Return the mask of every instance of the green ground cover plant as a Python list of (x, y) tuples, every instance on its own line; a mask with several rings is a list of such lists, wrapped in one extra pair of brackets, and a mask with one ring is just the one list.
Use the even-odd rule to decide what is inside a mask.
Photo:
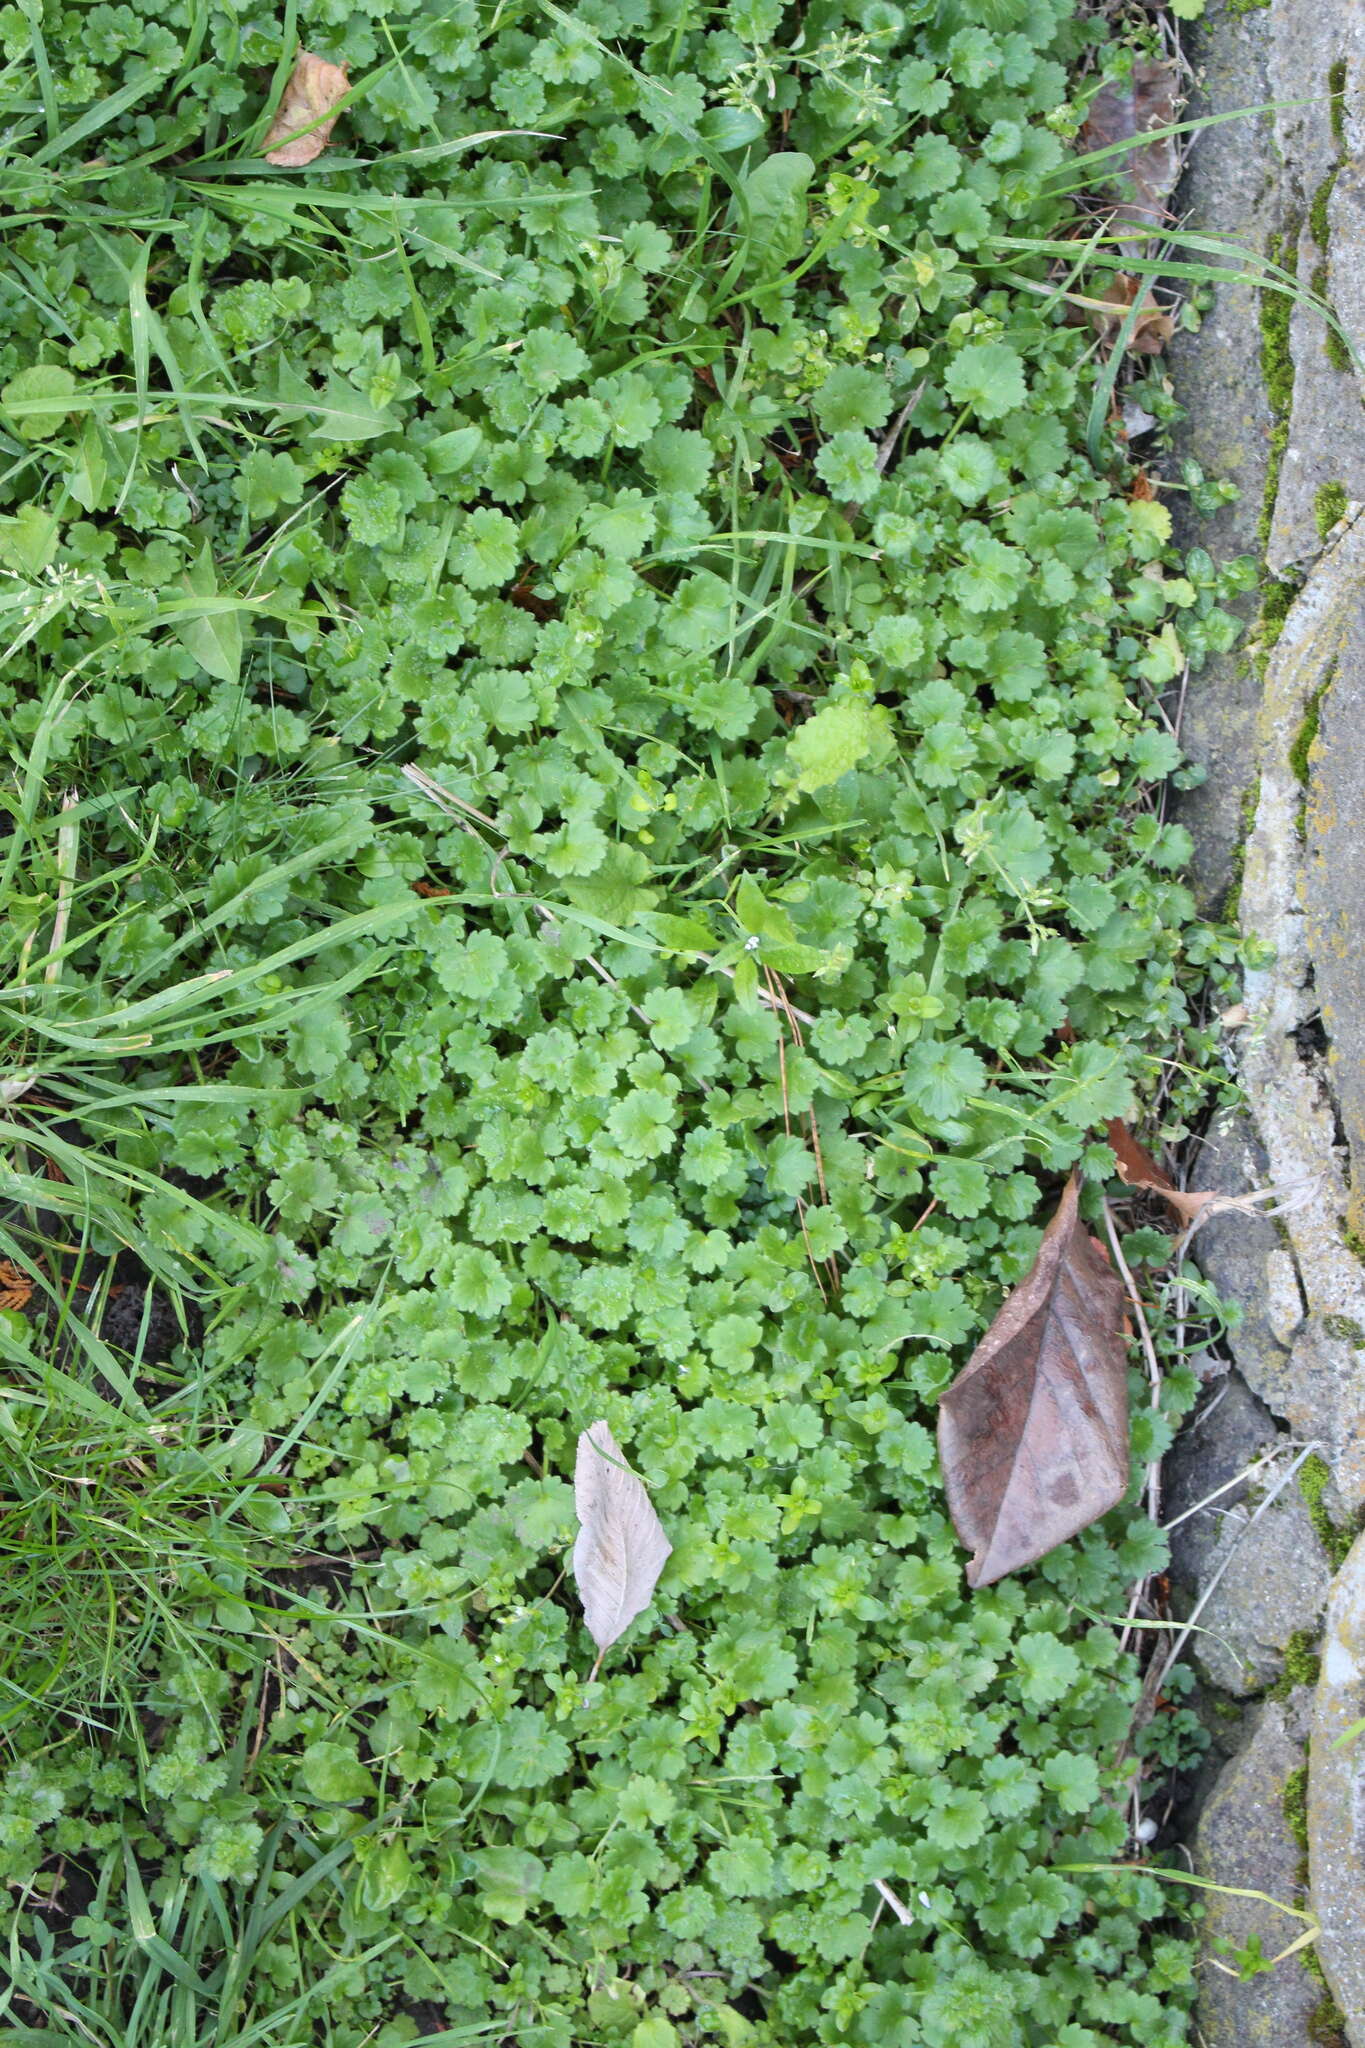
[[(1090, 91), (1131, 56), (1068, 0), (460, 1), (369, 10), (318, 0), (254, 14), (197, 0), (33, 4), (0, 9), (0, 469), (5, 799), (3, 1324), (0, 1872), (13, 1902), (0, 2040), (31, 2046), (459, 2042), (1172, 2048), (1186, 2039), (1193, 1964), (1165, 1886), (1125, 1860), (1135, 1662), (1110, 1621), (1166, 1551), (1137, 1496), (1195, 1386), (1181, 1366), (1135, 1415), (1133, 1502), (1020, 1578), (969, 1596), (934, 1457), (934, 1403), (1032, 1257), (1063, 1176), (1113, 1172), (1102, 1129), (1161, 1085), (1174, 1129), (1215, 1057), (1190, 992), (1232, 959), (1180, 878), (1191, 848), (1152, 787), (1182, 769), (1159, 693), (1231, 638), (1246, 566), (1174, 551), (1169, 507), (1135, 486), (1093, 332), (1070, 324), (1048, 252), (1076, 223), (1067, 153)], [(642, 1476), (672, 1546), (655, 1598), (599, 1673), (568, 1578), (577, 1436), (601, 1417)], [(314, 165), (279, 171), (258, 150), (300, 44), (351, 71), (337, 130)], [(153, 1360), (148, 1308), (113, 1332), (100, 1307), (129, 1286), (170, 1331)], [(1175, 409), (1157, 368), (1139, 390), (1162, 421)]]

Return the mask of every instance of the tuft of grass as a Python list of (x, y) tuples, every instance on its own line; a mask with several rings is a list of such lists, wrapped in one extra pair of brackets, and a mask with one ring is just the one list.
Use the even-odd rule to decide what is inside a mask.
[(92, 1736), (134, 1733), (159, 1691), (159, 1675), (173, 1661), (193, 1695), (209, 1684), (224, 1628), (243, 1635), (253, 1626), (241, 1596), (274, 1558), (267, 1529), (288, 1530), (287, 1518), (269, 1494), (244, 1493), (233, 1472), (243, 1446), (225, 1413), (208, 1411), (202, 1394), (187, 1386), (143, 1421), (103, 1397), (84, 1359), (67, 1372), (41, 1357), (42, 1331), (30, 1331), (31, 1350), (11, 1332), (3, 1347), (9, 1369), (0, 1424), (0, 1726), (41, 1714), (58, 1740), (80, 1727)]
[[(7, 1983), (0, 2002), (10, 2048), (245, 2048), (325, 2048), (354, 2036), (333, 2026), (344, 2010), (347, 1978), (395, 1944), (396, 1933), (368, 1945), (350, 1939), (330, 1967), (286, 1992), (279, 1982), (279, 1958), (317, 1942), (316, 1926), (340, 1896), (357, 1847), (355, 1836), (329, 1848), (315, 1842), (297, 1822), (280, 1821), (264, 1841), (257, 1878), (245, 1893), (205, 1872), (150, 1889), (132, 1842), (126, 1835), (102, 1861), (95, 1896), (60, 1947), (32, 1887), (22, 1895), (11, 1920)], [(240, 1792), (249, 1764), (249, 1722), (245, 1722), (229, 1759), (228, 1790)], [(298, 1873), (286, 1882), (276, 1868), (285, 1847)], [(132, 1939), (112, 1942), (114, 1925), (128, 1925)]]

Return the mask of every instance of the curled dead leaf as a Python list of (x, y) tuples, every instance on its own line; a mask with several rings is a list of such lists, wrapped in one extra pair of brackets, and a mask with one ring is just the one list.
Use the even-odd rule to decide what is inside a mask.
[(338, 115), (333, 111), (349, 89), (346, 65), (337, 66), (301, 48), (278, 109), (261, 143), (265, 160), (281, 168), (300, 168), (314, 161), (328, 145)]
[(1239, 1194), (1180, 1189), (1135, 1138), (1122, 1120), (1114, 1119), (1106, 1127), (1106, 1140), (1115, 1157), (1118, 1176), (1127, 1186), (1158, 1194), (1185, 1227), (1182, 1246), (1198, 1225), (1213, 1215), (1230, 1214), (1270, 1216), (1292, 1213), (1306, 1204), (1317, 1191), (1317, 1182), (1259, 1188)]
[(1209, 1192), (1188, 1191), (1179, 1188), (1137, 1140), (1122, 1120), (1114, 1119), (1106, 1126), (1106, 1140), (1114, 1154), (1119, 1178), (1128, 1186), (1158, 1194), (1185, 1225), (1194, 1222), (1209, 1205), (1228, 1199)]
[(1073, 1172), (1029, 1274), (1007, 1298), (979, 1346), (939, 1402), (938, 1441), (949, 1509), (960, 1539), (973, 1551), (967, 1582), (978, 1589), (1034, 1562), (1115, 1506), (1126, 1490), (1129, 1475), (1127, 1362), (1123, 1285), (1079, 1218), (1079, 1178)]
[(574, 1478), (576, 1510), (580, 1526), (573, 1552), (573, 1570), (588, 1628), (599, 1650), (594, 1674), (604, 1654), (649, 1602), (671, 1549), (642, 1481), (630, 1471), (606, 1421), (600, 1420), (579, 1436)]

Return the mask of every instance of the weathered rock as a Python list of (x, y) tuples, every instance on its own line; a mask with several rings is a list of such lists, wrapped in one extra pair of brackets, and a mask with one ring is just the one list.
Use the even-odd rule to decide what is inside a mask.
[[(1190, 411), (1181, 431), (1181, 453), (1193, 457), (1208, 475), (1236, 483), (1240, 496), (1210, 517), (1190, 517), (1179, 497), (1173, 505), (1180, 542), (1204, 547), (1219, 560), (1261, 551), (1258, 536), (1273, 419), (1262, 380), (1257, 292), (1250, 285), (1226, 284), (1196, 333), (1177, 333), (1169, 352), (1172, 381)], [(1177, 814), (1195, 836), (1196, 856), (1191, 878), (1203, 908), (1217, 909), (1232, 882), (1235, 854), (1243, 833), (1242, 798), (1251, 778), (1258, 681), (1243, 649), (1212, 658), (1190, 684), (1181, 735), (1188, 757), (1207, 771), (1204, 784), (1179, 796)], [(1177, 199), (1178, 212), (1205, 232), (1234, 236), (1259, 250), (1280, 225), (1272, 119), (1264, 114), (1204, 129), (1191, 153)], [(1234, 22), (1220, 8), (1195, 35), (1196, 87), (1186, 118), (1269, 102), (1269, 19), (1259, 11)], [(1239, 607), (1248, 620), (1255, 618), (1256, 600), (1249, 596)]]
[[(1345, 592), (1342, 629), (1316, 705), (1317, 731), (1309, 752), (1310, 786), (1306, 811), (1307, 841), (1303, 878), (1308, 942), (1315, 970), (1315, 986), (1328, 1039), (1328, 1081), (1339, 1109), (1349, 1152), (1351, 1190), (1346, 1219), (1357, 1238), (1365, 1238), (1365, 977), (1362, 973), (1362, 937), (1365, 933), (1365, 864), (1360, 860), (1365, 821), (1365, 583)], [(1355, 1334), (1365, 1348), (1364, 1326)]]
[[(1353, 108), (1365, 53), (1365, 15), (1358, 6), (1337, 7), (1314, 0), (1276, 0), (1270, 13), (1268, 69), (1281, 170), (1277, 185), (1284, 216), (1283, 236), (1292, 249), (1299, 284), (1328, 297), (1350, 332), (1365, 241), (1357, 239), (1357, 208), (1352, 205), (1356, 173), (1348, 167), (1340, 113), (1335, 121), (1329, 92), (1345, 68)], [(1317, 496), (1325, 485), (1338, 485), (1350, 500), (1365, 500), (1365, 416), (1360, 385), (1352, 369), (1335, 358), (1322, 316), (1297, 304), (1290, 320), (1289, 344), (1294, 373), (1292, 407), (1267, 548), (1267, 564), (1277, 573), (1312, 560), (1323, 544)], [(1327, 197), (1331, 180), (1344, 185), (1341, 203)], [(1352, 333), (1358, 348), (1365, 342), (1365, 324)]]
[(1172, 1537), (1172, 1571), (1182, 1612), (1188, 1614), (1203, 1595), (1192, 1655), (1210, 1682), (1235, 1697), (1244, 1697), (1279, 1679), (1290, 1637), (1315, 1624), (1327, 1595), (1332, 1570), (1293, 1478), (1267, 1504), (1265, 1496), (1283, 1474), (1287, 1458), (1258, 1466), (1251, 1489), (1243, 1483), (1194, 1512), (1188, 1512), (1270, 1450), (1281, 1440), (1270, 1415), (1236, 1379), (1216, 1391), (1203, 1432), (1197, 1424), (1186, 1440), (1167, 1495), (1167, 1520), (1188, 1513)]
[[(1223, 1774), (1202, 1815), (1195, 1843), (1196, 1870), (1221, 1885), (1259, 1891), (1290, 1904), (1296, 1902), (1302, 1853), (1285, 1816), (1285, 1786), (1304, 1761), (1303, 1734), (1307, 1700), (1299, 1694), (1287, 1702), (1268, 1702), (1250, 1717), (1250, 1741)], [(1277, 1955), (1299, 1933), (1299, 1923), (1272, 1905), (1213, 1892), (1206, 1894), (1199, 2024), (1206, 2048), (1306, 2048), (1309, 2020), (1321, 1996), (1320, 1989), (1297, 1956), (1245, 1983), (1216, 1967), (1228, 1959), (1219, 1942), (1239, 1950), (1255, 1937), (1265, 1957)]]
[(1345, 161), (1336, 178), (1328, 204), (1329, 252), (1335, 247), (1339, 259), (1329, 267), (1329, 283), (1332, 303), (1342, 324), (1358, 350), (1365, 357), (1365, 267), (1359, 259), (1365, 248), (1365, 160)]
[(1365, 1730), (1343, 1747), (1336, 1746), (1347, 1731), (1365, 1719), (1365, 1539), (1355, 1543), (1333, 1587), (1323, 1638), (1321, 1675), (1313, 1705), (1308, 1800), (1309, 1855), (1312, 1905), (1322, 1927), (1317, 1952), (1335, 1999), (1343, 2014), (1352, 2048), (1365, 2048)]
[[(1307, 304), (1295, 303), (1290, 317), (1289, 340), (1294, 380), (1288, 439), (1284, 452), (1266, 554), (1268, 565), (1278, 575), (1317, 556), (1325, 540), (1319, 517), (1320, 493), (1333, 486), (1353, 502), (1365, 501), (1365, 413), (1356, 376), (1350, 367), (1343, 367), (1331, 351), (1331, 331), (1320, 314)], [(1343, 256), (1332, 266), (1306, 224), (1298, 234), (1296, 268), (1300, 283), (1337, 296), (1337, 272), (1349, 279), (1361, 259), (1344, 236), (1338, 243)], [(1363, 329), (1356, 346), (1365, 341)]]
[[(1297, 1429), (1319, 1442), (1345, 1509), (1365, 1505), (1365, 1377), (1355, 1339), (1365, 1327), (1365, 1269), (1342, 1237), (1351, 1199), (1326, 1067), (1313, 1035), (1319, 1008), (1305, 899), (1304, 850), (1300, 835), (1302, 792), (1293, 751), (1312, 707), (1353, 653), (1365, 570), (1365, 513), (1349, 522), (1314, 566), (1288, 617), (1266, 672), (1258, 729), (1259, 792), (1255, 819), (1246, 846), (1241, 908), (1243, 930), (1274, 950), (1270, 963), (1247, 974), (1246, 995), (1250, 1016), (1241, 1057), (1242, 1077), (1273, 1182), (1304, 1197), (1283, 1219), (1285, 1248), (1292, 1254), (1307, 1311), (1286, 1356), (1268, 1361), (1265, 1371), (1245, 1368), (1255, 1392)], [(1355, 865), (1359, 858), (1338, 841), (1332, 856)], [(1320, 890), (1317, 924), (1330, 913)], [(1329, 830), (1324, 809), (1319, 842)]]
[[(1226, 1340), (1237, 1366), (1253, 1389), (1279, 1385), (1293, 1333), (1283, 1335), (1291, 1316), (1295, 1330), (1305, 1309), (1291, 1269), (1292, 1302), (1288, 1297), (1283, 1267), (1288, 1257), (1276, 1221), (1264, 1216), (1228, 1213), (1210, 1218), (1200, 1229), (1193, 1245), (1198, 1263), (1222, 1298), (1237, 1306), (1241, 1318)], [(1230, 1195), (1243, 1195), (1270, 1182), (1269, 1164), (1252, 1122), (1243, 1111), (1223, 1113), (1212, 1125), (1200, 1149), (1193, 1182), (1199, 1188)]]

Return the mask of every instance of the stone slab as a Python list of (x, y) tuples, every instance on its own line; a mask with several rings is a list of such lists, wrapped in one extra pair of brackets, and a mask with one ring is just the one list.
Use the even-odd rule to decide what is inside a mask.
[[(1295, 1330), (1305, 1309), (1295, 1280), (1292, 1309), (1287, 1301), (1282, 1267), (1287, 1255), (1275, 1219), (1230, 1213), (1212, 1217), (1202, 1225), (1194, 1241), (1194, 1254), (1201, 1269), (1223, 1299), (1237, 1306), (1241, 1317), (1226, 1338), (1235, 1363), (1251, 1387), (1277, 1386), (1288, 1360), (1287, 1322), (1292, 1313)], [(1244, 1111), (1223, 1112), (1211, 1126), (1200, 1147), (1192, 1185), (1213, 1192), (1238, 1195), (1270, 1183), (1269, 1164), (1253, 1123)]]
[[(1365, 1373), (1357, 1340), (1365, 1325), (1365, 1269), (1342, 1234), (1353, 1197), (1325, 1058), (1314, 1031), (1320, 1009), (1305, 892), (1305, 854), (1300, 832), (1305, 799), (1295, 760), (1296, 743), (1316, 702), (1325, 702), (1360, 627), (1361, 590), (1365, 585), (1365, 516), (1363, 512), (1344, 526), (1311, 569), (1267, 666), (1258, 723), (1258, 802), (1246, 847), (1240, 911), (1243, 930), (1264, 948), (1265, 963), (1246, 973), (1247, 1026), (1241, 1035), (1241, 1074), (1272, 1182), (1297, 1199), (1282, 1217), (1283, 1243), (1293, 1260), (1306, 1311), (1286, 1354), (1247, 1374), (1255, 1392), (1298, 1432), (1318, 1442), (1331, 1469), (1341, 1510), (1365, 1506)], [(1332, 843), (1332, 859), (1356, 870), (1363, 858), (1343, 840)], [(1365, 954), (1365, 926), (1355, 938), (1355, 960)]]
[[(1223, 1774), (1201, 1817), (1195, 1845), (1196, 1870), (1221, 1885), (1255, 1890), (1292, 1903), (1298, 1892), (1302, 1852), (1284, 1815), (1286, 1782), (1304, 1763), (1302, 1727), (1306, 1704), (1299, 1696), (1287, 1702), (1267, 1702), (1250, 1716), (1250, 1740)], [(1266, 1957), (1277, 1955), (1300, 1932), (1300, 1923), (1270, 1905), (1211, 1891), (1206, 1898), (1198, 2023), (1205, 2048), (1308, 2048), (1310, 2019), (1322, 1993), (1297, 1956), (1245, 1983), (1216, 1967), (1229, 1959), (1215, 1946), (1220, 1940), (1238, 1949), (1255, 1937)]]
[(1321, 1675), (1313, 1704), (1308, 1801), (1311, 1901), (1322, 1928), (1317, 1952), (1333, 1995), (1344, 2017), (1351, 2048), (1365, 2048), (1365, 1731), (1344, 1747), (1337, 1746), (1342, 1736), (1365, 1717), (1365, 1539), (1355, 1543), (1333, 1587), (1323, 1637)]
[[(1222, 285), (1198, 332), (1177, 332), (1167, 355), (1172, 384), (1189, 412), (1179, 431), (1180, 453), (1197, 459), (1206, 474), (1234, 482), (1240, 496), (1210, 516), (1190, 516), (1182, 494), (1171, 501), (1180, 545), (1205, 547), (1218, 561), (1261, 552), (1258, 536), (1273, 422), (1261, 375), (1258, 300), (1250, 285)], [(1212, 658), (1191, 680), (1181, 727), (1187, 758), (1205, 769), (1203, 784), (1178, 796), (1173, 813), (1190, 829), (1197, 846), (1190, 879), (1203, 910), (1217, 912), (1233, 879), (1235, 855), (1243, 834), (1242, 797), (1252, 777), (1255, 711), (1260, 686), (1243, 647)], [(1175, 200), (1177, 214), (1204, 231), (1232, 236), (1258, 250), (1281, 223), (1272, 120), (1262, 116), (1208, 127), (1196, 138)], [(1261, 10), (1237, 19), (1218, 3), (1187, 41), (1195, 66), (1188, 118), (1269, 102), (1269, 16)], [(1249, 624), (1257, 614), (1254, 594), (1234, 607)]]
[[(1307, 845), (1303, 871), (1308, 943), (1328, 1046), (1328, 1081), (1340, 1112), (1348, 1152), (1351, 1185), (1347, 1221), (1355, 1236), (1365, 1243), (1365, 550), (1361, 550), (1360, 575), (1343, 592), (1341, 633), (1317, 708), (1317, 734), (1309, 752), (1310, 785), (1306, 809)], [(1357, 1334), (1365, 1348), (1364, 1327)]]
[[(1339, 367), (1327, 350), (1331, 332), (1322, 316), (1310, 307), (1296, 303), (1290, 318), (1289, 347), (1295, 371), (1288, 441), (1283, 456), (1266, 554), (1267, 564), (1276, 575), (1307, 564), (1321, 551), (1325, 537), (1319, 525), (1318, 496), (1325, 486), (1339, 486), (1351, 502), (1365, 501), (1365, 413), (1359, 381), (1351, 369)], [(1319, 248), (1308, 225), (1300, 230), (1297, 246), (1297, 276), (1307, 286), (1323, 273), (1329, 299), (1336, 304), (1343, 285), (1353, 297), (1357, 292), (1356, 274), (1365, 266), (1365, 241), (1352, 240), (1358, 225), (1355, 210), (1347, 209), (1341, 231), (1329, 232), (1327, 249)], [(1329, 209), (1329, 220), (1342, 219), (1342, 209)], [(1334, 167), (1329, 158), (1323, 176)]]
[(1180, 1440), (1166, 1472), (1165, 1520), (1183, 1517), (1172, 1533), (1171, 1572), (1181, 1617), (1188, 1615), (1208, 1588), (1190, 1653), (1208, 1681), (1235, 1698), (1244, 1698), (1279, 1679), (1287, 1646), (1293, 1634), (1314, 1626), (1325, 1601), (1331, 1576), (1329, 1561), (1314, 1530), (1301, 1492), (1293, 1480), (1264, 1507), (1260, 1504), (1284, 1468), (1284, 1457), (1258, 1470), (1251, 1482), (1231, 1483), (1284, 1443), (1273, 1417), (1235, 1373), (1215, 1387)]

